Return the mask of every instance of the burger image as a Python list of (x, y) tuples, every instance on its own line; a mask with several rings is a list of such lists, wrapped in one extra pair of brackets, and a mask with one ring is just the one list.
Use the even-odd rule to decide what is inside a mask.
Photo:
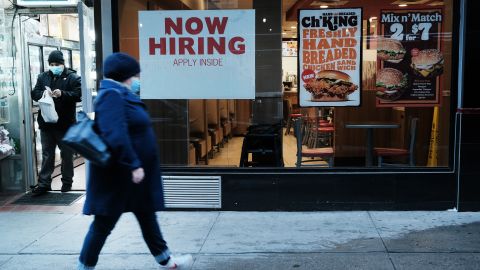
[(404, 92), (407, 85), (407, 77), (405, 73), (405, 75), (400, 71), (396, 69), (392, 68), (383, 68), (377, 73), (376, 80), (376, 86), (377, 90), (376, 94), (377, 98), (387, 101), (392, 101), (396, 100), (400, 98)]
[(343, 72), (332, 70), (324, 70), (317, 73), (315, 79), (309, 82), (304, 85), (305, 89), (312, 94), (312, 101), (346, 101), (349, 94), (350, 94), (359, 88), (359, 87), (351, 82), (351, 77), (347, 74)]
[(411, 61), (411, 66), (414, 71), (416, 75), (425, 77), (426, 78), (430, 78), (435, 77), (443, 73), (444, 58), (441, 52), (435, 49), (428, 49), (424, 50), (420, 50), (416, 56), (412, 56)]
[(402, 61), (405, 55), (406, 51), (400, 41), (396, 40), (397, 39), (385, 38), (381, 38), (377, 39), (377, 58), (378, 58), (385, 61), (396, 63), (398, 63)]

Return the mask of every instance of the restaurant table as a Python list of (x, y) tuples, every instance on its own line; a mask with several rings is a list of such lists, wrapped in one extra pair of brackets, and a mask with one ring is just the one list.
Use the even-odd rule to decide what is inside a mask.
[(397, 123), (385, 122), (361, 122), (357, 123), (347, 123), (345, 124), (345, 128), (350, 128), (365, 129), (367, 130), (366, 143), (366, 155), (365, 162), (367, 167), (369, 167), (373, 165), (373, 129), (383, 129), (394, 128), (398, 128), (401, 126)]

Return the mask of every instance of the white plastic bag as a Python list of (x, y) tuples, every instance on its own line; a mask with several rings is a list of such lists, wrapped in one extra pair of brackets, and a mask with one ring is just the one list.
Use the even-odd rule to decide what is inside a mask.
[(53, 98), (48, 94), (48, 89), (43, 92), (42, 98), (38, 101), (41, 112), (41, 114), (43, 118), (46, 123), (57, 123), (58, 119), (58, 115), (55, 109), (55, 106)]

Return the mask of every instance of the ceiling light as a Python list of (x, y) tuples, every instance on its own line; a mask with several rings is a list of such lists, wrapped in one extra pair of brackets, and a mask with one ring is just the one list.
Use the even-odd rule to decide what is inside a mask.
[(407, 7), (409, 5), (405, 4), (400, 4), (397, 6), (402, 7)]
[(294, 26), (289, 27), (292, 29), (296, 29), (298, 27)]
[(327, 5), (321, 5), (320, 8), (324, 9), (330, 7)]
[(266, 23), (267, 19), (265, 18), (262, 19), (263, 23)]
[(282, 32), (282, 35), (286, 35), (287, 33), (286, 32)]

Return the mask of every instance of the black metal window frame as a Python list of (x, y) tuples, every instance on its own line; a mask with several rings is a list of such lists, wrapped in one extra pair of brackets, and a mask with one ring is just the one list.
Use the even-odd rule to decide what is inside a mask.
[[(277, 175), (334, 175), (338, 174), (345, 175), (355, 174), (366, 175), (379, 174), (377, 175), (396, 174), (420, 175), (429, 174), (447, 174), (452, 175), (456, 173), (456, 162), (459, 158), (456, 149), (458, 142), (456, 134), (456, 115), (458, 95), (458, 74), (452, 69), (450, 88), (451, 89), (450, 114), (450, 120), (451, 125), (449, 137), (449, 156), (448, 167), (386, 167), (379, 169), (376, 167), (340, 167), (326, 168), (268, 167), (246, 168), (216, 167), (162, 166), (164, 173), (179, 174), (214, 174)], [(459, 65), (459, 59), (458, 50), (459, 46), (460, 8), (460, 1), (453, 1), (452, 40), (452, 68)], [(112, 35), (113, 51), (118, 53), (120, 44), (119, 37), (119, 27), (118, 2), (111, 0), (112, 26)], [(100, 1), (95, 1), (95, 27), (97, 32), (101, 27), (100, 19), (101, 11), (101, 6)], [(97, 75), (102, 75), (98, 70), (101, 70), (103, 56), (98, 46), (101, 46), (101, 40), (97, 40), (97, 71)]]

